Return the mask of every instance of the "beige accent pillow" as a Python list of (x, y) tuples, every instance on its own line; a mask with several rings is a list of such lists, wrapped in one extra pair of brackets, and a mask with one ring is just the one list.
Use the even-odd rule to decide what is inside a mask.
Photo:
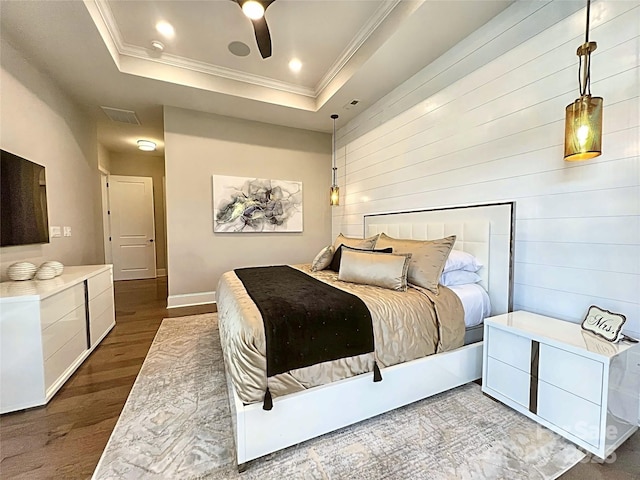
[(349, 247), (364, 249), (368, 250), (372, 250), (378, 238), (378, 234), (373, 236), (365, 239), (352, 237), (347, 237), (340, 233), (337, 237), (333, 244), (334, 252), (338, 249), (341, 244), (345, 245)]
[(333, 258), (334, 253), (334, 249), (332, 245), (325, 247), (317, 254), (312, 263), (311, 270), (314, 271), (318, 271), (326, 269), (330, 265)]
[(411, 253), (412, 257), (409, 265), (408, 278), (409, 283), (417, 285), (427, 289), (437, 294), (439, 280), (448, 256), (456, 240), (456, 236), (454, 235), (441, 239), (424, 241), (420, 240), (396, 239), (381, 233), (376, 243), (376, 248), (381, 248), (392, 247), (395, 253)]
[(399, 254), (349, 250), (343, 250), (338, 279), (344, 281), (354, 283), (378, 286), (384, 288), (401, 291), (407, 290), (407, 274), (411, 254)]

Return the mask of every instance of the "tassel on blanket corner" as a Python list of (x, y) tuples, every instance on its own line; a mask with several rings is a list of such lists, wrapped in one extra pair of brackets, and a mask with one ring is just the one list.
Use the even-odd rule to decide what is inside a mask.
[(272, 397), (268, 387), (267, 386), (266, 392), (264, 398), (263, 406), (263, 410), (270, 410), (273, 408)]
[(381, 372), (377, 364), (378, 363), (374, 361), (374, 382), (378, 382), (382, 381), (382, 377)]

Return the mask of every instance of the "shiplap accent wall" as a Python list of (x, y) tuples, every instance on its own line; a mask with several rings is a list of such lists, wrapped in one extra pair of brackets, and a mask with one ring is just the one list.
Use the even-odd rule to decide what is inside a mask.
[[(564, 108), (578, 96), (578, 58), (575, 50), (584, 40), (585, 2), (518, 2), (338, 131), (338, 168), (342, 205), (333, 209), (333, 234), (363, 235), (363, 215), (371, 213), (512, 200), (516, 200), (515, 307), (576, 322), (581, 321), (591, 303), (627, 315), (626, 333), (640, 337), (640, 1), (597, 1), (591, 5), (591, 39), (599, 43), (592, 57), (592, 94), (604, 97), (604, 124), (603, 155), (587, 162), (569, 163), (563, 162)], [(488, 42), (501, 53), (495, 56), (481, 46)]]

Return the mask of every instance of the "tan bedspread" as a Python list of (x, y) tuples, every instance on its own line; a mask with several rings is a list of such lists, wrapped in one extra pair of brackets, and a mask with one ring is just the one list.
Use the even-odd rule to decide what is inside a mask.
[[(375, 357), (372, 353), (326, 362), (277, 375), (268, 379), (270, 392), (275, 397), (372, 371), (375, 358), (384, 375), (384, 367), (420, 358), (431, 354), (455, 349), (463, 345), (465, 328), (463, 307), (458, 297), (448, 288), (440, 286), (440, 292), (437, 296), (425, 289), (412, 286), (404, 293), (377, 287), (337, 281), (337, 273), (332, 271), (311, 272), (310, 265), (293, 265), (298, 269), (320, 280), (360, 297), (371, 311), (375, 341)], [(220, 336), (226, 364), (239, 397), (245, 404), (263, 401), (267, 384), (265, 336), (263, 322), (258, 309), (246, 292), (243, 284), (231, 270), (222, 276), (217, 289), (217, 302)]]

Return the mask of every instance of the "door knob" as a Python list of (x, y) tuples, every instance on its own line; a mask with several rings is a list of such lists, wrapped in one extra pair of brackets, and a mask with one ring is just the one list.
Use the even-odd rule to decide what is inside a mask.
[(151, 239), (150, 238), (149, 242), (153, 242), (155, 240)]

